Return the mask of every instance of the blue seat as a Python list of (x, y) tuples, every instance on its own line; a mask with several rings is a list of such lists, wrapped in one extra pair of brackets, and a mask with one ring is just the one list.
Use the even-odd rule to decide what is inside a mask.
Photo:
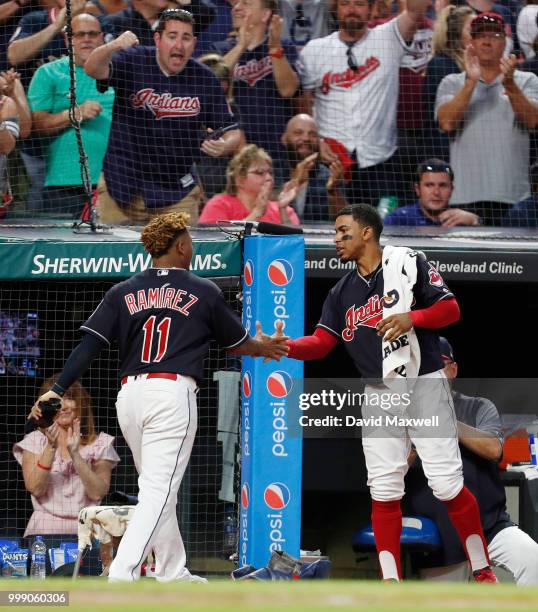
[[(402, 549), (411, 552), (419, 551), (424, 552), (430, 552), (441, 549), (442, 544), (438, 528), (434, 521), (425, 517), (417, 516), (406, 516), (402, 518), (402, 528), (401, 543)], [(375, 549), (375, 543), (372, 525), (369, 523), (354, 533), (352, 537), (352, 547), (355, 552), (369, 552)]]

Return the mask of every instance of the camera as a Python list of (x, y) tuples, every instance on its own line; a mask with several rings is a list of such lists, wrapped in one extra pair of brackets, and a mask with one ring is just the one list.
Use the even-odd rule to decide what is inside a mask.
[(42, 415), (36, 422), (38, 428), (46, 428), (51, 426), (57, 413), (61, 406), (61, 399), (51, 398), (50, 400), (44, 401), (39, 401), (39, 407), (41, 410)]

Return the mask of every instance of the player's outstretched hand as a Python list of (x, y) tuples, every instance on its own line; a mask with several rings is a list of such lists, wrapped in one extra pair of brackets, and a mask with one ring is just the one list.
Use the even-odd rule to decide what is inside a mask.
[(261, 324), (258, 320), (256, 323), (256, 334), (255, 339), (260, 343), (260, 351), (259, 355), (264, 357), (264, 363), (272, 359), (279, 361), (281, 357), (286, 357), (290, 349), (285, 342), (290, 338), (283, 334), (283, 326), (281, 320), (278, 328), (276, 323), (275, 326), (276, 332), (270, 336), (264, 333)]
[(132, 32), (128, 30), (124, 32), (113, 41), (115, 46), (118, 50), (127, 49), (131, 47), (139, 44), (139, 41), (136, 35)]
[(377, 334), (382, 337), (385, 342), (389, 342), (397, 338), (410, 330), (413, 326), (413, 322), (409, 313), (402, 313), (400, 314), (395, 314), (381, 320), (376, 326)]
[[(284, 322), (279, 319), (275, 323), (275, 331), (270, 338), (276, 339), (283, 338), (286, 340), (289, 339), (289, 336), (285, 336), (283, 332), (284, 326)], [(262, 333), (261, 323), (257, 320), (256, 326), (257, 331), (256, 338), (260, 340), (262, 335), (269, 338), (267, 335)], [(272, 359), (267, 357), (263, 359), (263, 364), (268, 362)]]

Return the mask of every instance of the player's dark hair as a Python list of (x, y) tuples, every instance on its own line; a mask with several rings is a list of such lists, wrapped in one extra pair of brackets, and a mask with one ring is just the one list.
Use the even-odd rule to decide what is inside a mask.
[(182, 235), (187, 231), (189, 216), (187, 213), (179, 212), (171, 212), (153, 218), (144, 228), (141, 234), (141, 240), (146, 251), (154, 258), (158, 258), (165, 255), (178, 237)]
[(454, 174), (452, 169), (450, 165), (446, 162), (438, 158), (431, 158), (426, 160), (417, 166), (416, 175), (416, 182), (420, 183), (423, 174), (431, 172), (436, 173), (447, 173), (452, 183), (454, 180)]
[[(70, 399), (75, 402), (77, 409), (77, 417), (80, 418), (81, 434), (81, 445), (84, 446), (93, 442), (96, 438), (95, 429), (91, 404), (91, 398), (88, 392), (82, 384), (77, 380), (66, 390), (63, 396), (64, 399)], [(41, 386), (38, 395), (39, 397), (51, 389), (52, 386), (58, 381), (60, 374), (58, 373), (45, 380)]]
[(371, 205), (363, 203), (347, 206), (338, 211), (336, 217), (344, 215), (352, 215), (354, 220), (364, 226), (372, 227), (376, 239), (378, 242), (383, 229), (383, 222), (377, 210)]
[(152, 31), (160, 34), (164, 31), (166, 22), (173, 20), (191, 24), (194, 30), (195, 21), (193, 16), (190, 12), (183, 9), (175, 8), (168, 9), (165, 9), (160, 15), (157, 21), (152, 25)]

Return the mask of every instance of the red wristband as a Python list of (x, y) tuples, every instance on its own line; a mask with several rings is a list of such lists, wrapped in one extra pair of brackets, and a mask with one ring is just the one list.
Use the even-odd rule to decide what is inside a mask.
[(276, 59), (280, 59), (285, 56), (284, 55), (284, 49), (281, 47), (272, 51), (270, 50), (268, 55), (272, 58)]
[(47, 467), (38, 462), (37, 462), (36, 466), (43, 470), (47, 471), (51, 471), (51, 467)]

